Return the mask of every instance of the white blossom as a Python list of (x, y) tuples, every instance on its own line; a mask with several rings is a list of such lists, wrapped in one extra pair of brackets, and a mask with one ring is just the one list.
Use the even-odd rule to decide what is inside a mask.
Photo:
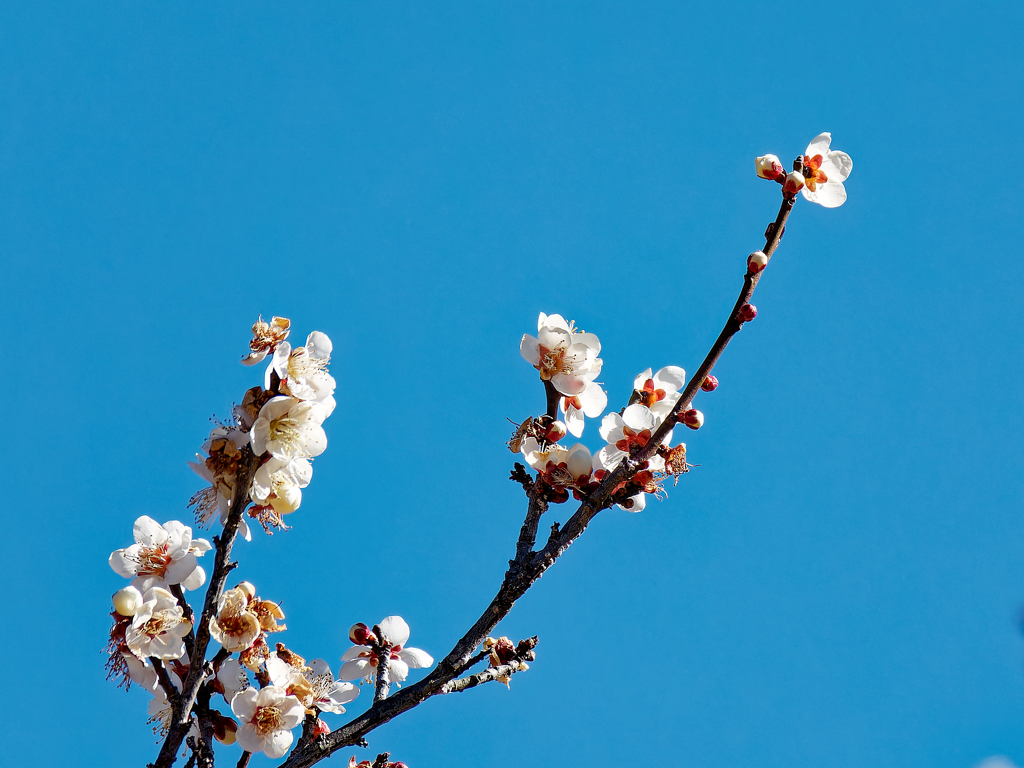
[(570, 397), (580, 395), (599, 374), (602, 366), (602, 361), (598, 356), (602, 345), (595, 334), (581, 332), (559, 315), (548, 315), (540, 313), (538, 323), (538, 337), (524, 335), (521, 341), (521, 355), (539, 371), (542, 380), (549, 381), (560, 394)]
[(115, 550), (108, 559), (111, 568), (120, 575), (133, 579), (132, 584), (142, 592), (154, 586), (166, 586), (180, 584), (187, 590), (193, 590), (202, 586), (205, 581), (205, 573), (197, 563), (196, 558), (212, 548), (210, 543), (204, 539), (193, 539), (191, 528), (173, 520), (161, 525), (147, 515), (137, 518), (134, 527), (135, 544), (126, 548)]
[(135, 614), (125, 634), (125, 640), (128, 647), (140, 660), (150, 657), (164, 660), (181, 658), (185, 655), (184, 638), (191, 628), (191, 622), (185, 618), (182, 608), (173, 594), (160, 587), (153, 587), (144, 594), (144, 602)]
[(807, 200), (817, 203), (827, 208), (834, 208), (842, 205), (848, 197), (842, 182), (849, 176), (853, 166), (852, 159), (845, 152), (834, 150), (830, 151), (831, 133), (825, 132), (815, 137), (808, 146), (803, 159), (805, 183), (801, 193)]
[[(380, 622), (379, 626), (391, 648), (388, 666), (390, 680), (400, 682), (406, 680), (410, 668), (423, 668), (431, 666), (434, 662), (433, 658), (423, 650), (404, 646), (410, 635), (409, 625), (399, 616), (389, 616)], [(339, 671), (338, 678), (344, 681), (375, 678), (379, 658), (370, 646), (356, 645), (344, 653), (342, 657), (343, 664)]]
[(304, 401), (285, 396), (277, 396), (268, 401), (263, 407), (250, 432), (253, 451), (257, 456), (268, 452), (275, 458), (288, 461), (294, 458), (306, 458), (318, 456), (326, 449), (327, 441), (322, 424), (328, 413), (324, 405), (313, 401)]
[(268, 370), (268, 379), (271, 370), (277, 374), (281, 381), (280, 391), (298, 399), (316, 401), (323, 403), (333, 410), (334, 404), (333, 394), (336, 386), (335, 380), (327, 371), (333, 346), (328, 336), (320, 331), (314, 331), (308, 336), (306, 346), (293, 349), (288, 342), (283, 342), (276, 348), (271, 366)]
[(240, 724), (236, 734), (237, 742), (243, 750), (253, 753), (263, 751), (269, 758), (279, 758), (285, 755), (294, 740), (291, 730), (300, 724), (304, 718), (305, 708), (297, 698), (289, 695), (279, 686), (269, 685), (259, 690), (249, 688), (236, 694), (231, 701), (231, 709)]
[(270, 505), (280, 515), (292, 513), (300, 506), (302, 495), (301, 489), (307, 487), (311, 479), (312, 466), (308, 460), (304, 458), (285, 460), (272, 457), (256, 470), (252, 484), (252, 499), (259, 505)]

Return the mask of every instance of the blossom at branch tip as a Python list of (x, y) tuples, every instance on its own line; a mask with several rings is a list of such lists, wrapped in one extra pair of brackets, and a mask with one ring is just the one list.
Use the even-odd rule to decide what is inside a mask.
[(109, 565), (119, 575), (132, 579), (132, 585), (143, 592), (154, 586), (167, 586), (179, 584), (186, 590), (198, 589), (205, 581), (205, 571), (197, 564), (197, 558), (213, 547), (206, 539), (193, 539), (191, 528), (173, 520), (161, 525), (148, 516), (140, 516), (134, 524), (135, 545), (113, 551), (108, 560)]
[(560, 407), (565, 417), (565, 423), (568, 431), (576, 437), (581, 437), (584, 427), (584, 417), (595, 418), (603, 412), (607, 405), (607, 395), (598, 382), (590, 381), (579, 395), (571, 396), (565, 396), (560, 399)]
[(258, 456), (268, 452), (275, 458), (287, 461), (296, 458), (308, 458), (318, 456), (326, 449), (327, 441), (322, 424), (329, 414), (323, 404), (312, 401), (302, 401), (288, 396), (277, 396), (268, 401), (262, 408), (250, 432), (253, 452)]
[(542, 471), (549, 462), (556, 464), (566, 461), (568, 454), (568, 449), (558, 443), (542, 443), (531, 435), (522, 441), (521, 452), (531, 468)]
[(127, 646), (138, 659), (145, 659), (150, 657), (164, 660), (181, 658), (185, 655), (184, 639), (193, 625), (184, 616), (183, 610), (176, 597), (167, 590), (160, 587), (153, 587), (145, 592), (143, 605), (137, 610), (125, 634)]
[(582, 394), (588, 384), (599, 375), (603, 361), (597, 356), (602, 348), (596, 334), (578, 331), (572, 323), (567, 323), (562, 316), (540, 313), (538, 323), (538, 336), (523, 335), (521, 342), (521, 355), (539, 371), (542, 380), (549, 381), (560, 394), (571, 397)]
[(250, 342), (250, 354), (242, 358), (242, 364), (249, 366), (254, 365), (265, 359), (268, 353), (274, 352), (278, 345), (286, 339), (290, 331), (290, 320), (286, 318), (273, 317), (270, 323), (266, 323), (261, 316), (252, 327), (253, 338)]
[[(378, 624), (384, 636), (381, 640), (391, 645), (388, 667), (390, 680), (400, 682), (406, 680), (410, 668), (426, 668), (434, 663), (434, 658), (420, 648), (405, 647), (410, 635), (410, 627), (400, 616), (388, 616)], [(337, 678), (346, 681), (375, 678), (379, 659), (373, 645), (376, 639), (371, 633), (364, 635), (366, 643), (358, 644), (346, 651), (341, 658), (343, 662)]]
[(314, 330), (308, 337), (305, 346), (293, 349), (288, 342), (283, 342), (276, 348), (272, 362), (268, 369), (266, 387), (270, 387), (270, 372), (275, 372), (281, 381), (280, 392), (300, 400), (322, 402), (331, 412), (335, 408), (333, 395), (336, 385), (335, 379), (327, 372), (333, 347), (328, 335)]
[(269, 685), (259, 690), (250, 688), (236, 694), (232, 699), (231, 708), (240, 725), (236, 733), (237, 742), (242, 749), (251, 753), (264, 752), (269, 758), (279, 758), (285, 755), (293, 741), (292, 730), (302, 722), (306, 710), (297, 698), (289, 695), (279, 686)]
[(848, 197), (842, 182), (849, 176), (853, 166), (852, 159), (844, 152), (836, 150), (830, 151), (831, 133), (825, 132), (815, 137), (808, 146), (803, 159), (803, 174), (805, 181), (802, 191), (803, 196), (808, 200), (828, 208), (840, 207)]

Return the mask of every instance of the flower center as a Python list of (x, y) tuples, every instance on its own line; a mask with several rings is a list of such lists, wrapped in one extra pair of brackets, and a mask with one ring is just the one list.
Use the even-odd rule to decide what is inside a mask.
[(553, 349), (549, 349), (542, 345), (539, 347), (540, 355), (540, 360), (537, 366), (542, 380), (549, 380), (555, 375), (559, 373), (571, 374), (574, 370), (572, 365), (565, 360), (566, 348), (563, 341)]
[(329, 363), (329, 357), (324, 358), (314, 357), (309, 354), (305, 347), (299, 347), (289, 356), (288, 369), (289, 378), (309, 378), (326, 371)]
[(135, 558), (139, 565), (139, 569), (138, 573), (141, 575), (158, 575), (162, 576), (172, 561), (171, 555), (167, 551), (166, 545), (154, 547), (142, 547)]
[(816, 191), (816, 184), (823, 184), (827, 182), (828, 178), (826, 174), (820, 170), (823, 159), (823, 155), (815, 155), (814, 157), (804, 156), (803, 163), (803, 174), (806, 180), (806, 187), (812, 191)]
[(259, 735), (264, 737), (276, 730), (282, 730), (282, 722), (281, 711), (275, 704), (262, 707), (258, 707), (254, 716), (250, 722), (254, 725), (256, 730)]
[(141, 632), (151, 637), (155, 637), (168, 631), (180, 623), (180, 617), (172, 609), (165, 609), (155, 613), (145, 624), (140, 627)]

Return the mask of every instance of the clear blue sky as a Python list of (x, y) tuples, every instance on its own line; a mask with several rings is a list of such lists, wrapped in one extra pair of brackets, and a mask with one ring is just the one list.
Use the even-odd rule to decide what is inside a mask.
[(434, 700), (372, 735), (369, 756), (385, 749), (412, 766), (793, 766), (970, 768), (994, 753), (1024, 765), (1024, 567), (1020, 212), (1022, 123), (1021, 4), (894, 1), (838, 4), (522, 3), (3, 3), (0, 7), (0, 242), (8, 347), (6, 592), (8, 692), (1, 748), (8, 764), (140, 766), (156, 757), (141, 691), (123, 692), (102, 680), (110, 594), (124, 584), (106, 565), (110, 550), (128, 545), (136, 516), (187, 520), (186, 501), (201, 485), (186, 465), (211, 426), (261, 375), (237, 365), (256, 315), (284, 315), (334, 338), (338, 409), (327, 425), (329, 443), (291, 531), (242, 546), (239, 574), (284, 604), (291, 648), (338, 663), (350, 624), (400, 613), (412, 625), (412, 643), (441, 658), (491, 598), (512, 551), (525, 503), (509, 480), (508, 421), (543, 409), (543, 392), (517, 346), (540, 312), (559, 313), (601, 336), (610, 403), (619, 408), (640, 369), (698, 365), (736, 296), (745, 260), (778, 208), (777, 187), (753, 176), (753, 157), (772, 151), (788, 163), (821, 130), (855, 159), (845, 207), (828, 211), (800, 200), (755, 300), (760, 315), (740, 333), (718, 368), (720, 390), (697, 400), (708, 422), (687, 441), (696, 470), (640, 515), (607, 512), (519, 604), (501, 632), (541, 638), (536, 665), (512, 682)]

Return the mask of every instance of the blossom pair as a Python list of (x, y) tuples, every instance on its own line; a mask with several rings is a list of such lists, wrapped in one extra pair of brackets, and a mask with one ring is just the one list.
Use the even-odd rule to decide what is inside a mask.
[(849, 176), (853, 166), (852, 159), (844, 151), (830, 150), (831, 134), (826, 132), (815, 137), (808, 146), (802, 158), (802, 170), (787, 174), (777, 156), (769, 155), (758, 157), (755, 162), (755, 169), (759, 177), (784, 182), (784, 194), (791, 196), (800, 191), (806, 199), (828, 208), (840, 207), (848, 199), (843, 183)]

